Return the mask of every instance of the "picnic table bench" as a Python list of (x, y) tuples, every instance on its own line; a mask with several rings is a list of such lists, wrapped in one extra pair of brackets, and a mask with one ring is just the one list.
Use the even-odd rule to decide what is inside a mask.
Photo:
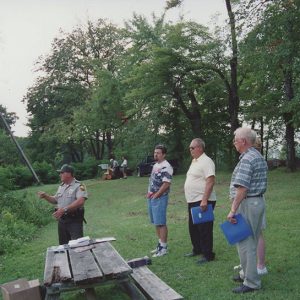
[(156, 275), (146, 266), (142, 266), (133, 269), (131, 276), (138, 287), (148, 299), (159, 300), (177, 300), (184, 298), (174, 290), (163, 281)]
[(46, 289), (45, 300), (58, 300), (61, 293), (78, 289), (85, 290), (86, 299), (91, 300), (97, 300), (94, 287), (106, 284), (117, 284), (122, 290), (128, 294), (131, 299), (138, 300), (152, 299), (155, 300), (171, 300), (184, 299), (160, 279), (145, 266), (132, 265), (133, 268), (124, 260), (110, 242), (104, 241), (105, 242), (93, 243), (86, 246), (72, 248), (67, 246), (51, 247), (47, 248), (44, 276), (44, 285)]

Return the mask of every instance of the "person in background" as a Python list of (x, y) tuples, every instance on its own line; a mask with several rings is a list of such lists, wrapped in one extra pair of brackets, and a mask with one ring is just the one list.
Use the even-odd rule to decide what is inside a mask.
[(200, 206), (203, 211), (207, 210), (208, 204), (211, 204), (214, 209), (216, 201), (216, 195), (213, 188), (215, 181), (215, 165), (211, 158), (210, 158), (204, 153), (205, 149), (205, 144), (203, 140), (199, 138), (195, 138), (191, 142), (189, 147), (191, 155), (193, 159), (189, 169), (187, 173), (184, 188), (186, 200), (188, 204), (189, 226), (189, 232), (193, 248), (191, 252), (184, 255), (190, 257), (203, 254), (203, 257), (196, 263), (201, 264), (206, 263), (215, 259), (215, 254), (213, 251), (213, 221), (197, 224), (193, 224), (191, 213), (191, 207)]
[[(261, 233), (259, 237), (257, 249), (257, 271), (259, 275), (266, 275), (268, 272), (267, 268), (265, 264), (265, 241), (263, 235), (263, 230), (267, 229), (266, 228), (266, 213), (264, 212), (262, 224), (262, 229)], [(254, 145), (254, 148), (261, 152), (262, 147), (262, 143), (260, 138), (258, 136)]]
[(67, 244), (71, 240), (77, 239), (83, 237), (84, 206), (85, 201), (88, 197), (86, 189), (84, 185), (74, 178), (74, 169), (71, 165), (64, 164), (59, 171), (61, 183), (55, 195), (53, 196), (41, 191), (37, 192), (39, 197), (46, 200), (50, 203), (57, 206), (53, 215), (58, 220), (58, 229), (59, 245)]
[(261, 280), (257, 270), (256, 257), (258, 240), (261, 233), (262, 224), (265, 207), (265, 203), (263, 195), (266, 191), (267, 187), (267, 164), (260, 152), (256, 150), (253, 146), (256, 140), (256, 133), (249, 128), (241, 127), (234, 132), (234, 145), (237, 151), (241, 154), (238, 163), (233, 172), (230, 185), (230, 198), (233, 199), (230, 212), (228, 214), (227, 219), (232, 223), (236, 223), (235, 215), (240, 212), (251, 227), (253, 235), (238, 243), (237, 247), (242, 269), (238, 275), (233, 278), (234, 281), (242, 283), (239, 287), (233, 288), (233, 292), (239, 294), (251, 292), (261, 288)]
[(155, 225), (156, 229), (156, 233), (158, 238), (158, 244), (155, 250), (151, 251), (154, 257), (158, 257), (166, 255), (168, 251), (167, 247), (168, 229), (166, 223), (166, 217), (168, 202), (168, 196), (170, 189), (171, 182), (173, 173), (173, 169), (172, 167), (165, 158), (167, 151), (166, 147), (162, 145), (157, 145), (154, 150), (154, 159), (156, 162), (153, 167), (151, 175), (149, 179), (149, 183), (147, 196), (148, 210), (150, 222)]
[(118, 161), (116, 160), (114, 156), (112, 156), (112, 158), (110, 160), (110, 166), (112, 179), (120, 178), (120, 169)]
[(123, 175), (123, 179), (127, 179), (127, 173), (126, 173), (128, 165), (128, 161), (126, 156), (123, 156), (122, 158), (123, 160), (121, 164), (122, 173)]

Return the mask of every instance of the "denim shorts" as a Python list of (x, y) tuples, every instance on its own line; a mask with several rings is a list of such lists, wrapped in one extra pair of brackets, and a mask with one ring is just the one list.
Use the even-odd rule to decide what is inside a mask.
[(166, 225), (166, 215), (168, 203), (168, 195), (164, 195), (159, 198), (153, 199), (148, 199), (148, 210), (150, 221), (152, 224), (157, 225)]

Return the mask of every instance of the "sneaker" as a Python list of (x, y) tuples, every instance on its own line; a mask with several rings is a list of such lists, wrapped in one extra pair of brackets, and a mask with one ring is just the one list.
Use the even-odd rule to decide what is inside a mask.
[(241, 265), (237, 265), (232, 268), (235, 270), (241, 270), (242, 268), (242, 266)]
[(154, 254), (158, 252), (160, 247), (160, 243), (158, 243), (156, 248), (155, 249), (150, 251), (151, 254)]
[(151, 257), (158, 257), (166, 255), (168, 251), (167, 248), (162, 247), (160, 246), (156, 253)]
[(258, 275), (266, 275), (268, 272), (267, 268), (265, 266), (263, 269), (257, 268), (257, 271)]

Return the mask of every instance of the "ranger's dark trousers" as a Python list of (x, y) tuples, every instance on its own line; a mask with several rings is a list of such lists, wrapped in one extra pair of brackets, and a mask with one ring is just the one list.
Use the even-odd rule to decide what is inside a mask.
[(83, 221), (79, 220), (71, 220), (73, 221), (65, 220), (59, 220), (58, 223), (58, 229), (59, 243), (60, 245), (67, 244), (70, 240), (74, 240), (83, 237)]

